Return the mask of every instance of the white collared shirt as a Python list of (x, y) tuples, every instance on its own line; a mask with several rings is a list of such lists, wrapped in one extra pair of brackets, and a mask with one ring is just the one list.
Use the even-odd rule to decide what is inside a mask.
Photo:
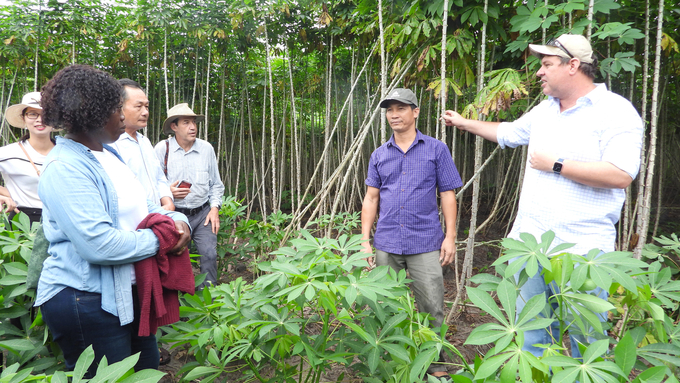
[[(606, 161), (626, 172), (634, 179), (639, 171), (643, 129), (640, 115), (628, 100), (607, 90), (605, 84), (598, 84), (594, 90), (579, 99), (574, 107), (560, 113), (559, 99), (550, 97), (516, 121), (501, 123), (498, 128), (497, 139), (502, 148), (528, 145), (528, 152), (541, 151), (551, 153), (563, 159), (585, 162)], [(596, 188), (581, 184), (554, 173), (532, 169), (527, 162), (517, 216), (509, 237), (518, 239), (521, 232), (532, 233), (540, 242), (540, 235), (551, 229), (556, 235), (553, 246), (562, 243), (576, 243), (568, 252), (583, 254), (594, 248), (607, 252), (614, 250), (616, 235), (615, 225), (618, 221), (625, 198), (625, 191), (621, 189)]]
[(122, 134), (116, 142), (111, 145), (119, 154), (135, 175), (146, 191), (147, 198), (160, 207), (160, 198), (167, 197), (173, 198), (166, 178), (152, 146), (148, 138), (143, 135), (138, 131), (136, 134), (137, 140), (133, 138), (126, 132)]

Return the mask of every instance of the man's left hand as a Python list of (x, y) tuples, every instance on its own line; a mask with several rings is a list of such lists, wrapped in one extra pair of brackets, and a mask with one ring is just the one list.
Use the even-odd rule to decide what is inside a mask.
[(219, 215), (219, 211), (217, 207), (212, 207), (205, 220), (204, 225), (205, 226), (209, 225), (208, 224), (208, 223), (212, 223), (212, 232), (216, 235), (218, 231), (220, 226)]
[(452, 263), (456, 250), (455, 241), (455, 237), (451, 238), (452, 237), (446, 237), (442, 243), (440, 253), (440, 257), (439, 259), (442, 267), (446, 266)]
[(558, 159), (558, 157), (550, 153), (537, 151), (535, 151), (529, 154), (529, 163), (531, 168), (541, 171), (552, 172), (554, 164)]
[(182, 221), (175, 221), (175, 227), (178, 232), (180, 236), (177, 242), (167, 253), (172, 254), (179, 255), (185, 250), (191, 239), (191, 232), (189, 227), (187, 223)]

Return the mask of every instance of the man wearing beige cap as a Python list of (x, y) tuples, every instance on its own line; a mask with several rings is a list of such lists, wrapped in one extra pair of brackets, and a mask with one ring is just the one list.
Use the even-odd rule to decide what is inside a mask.
[(186, 102), (174, 106), (168, 112), (168, 116), (163, 125), (163, 132), (174, 136), (159, 142), (155, 147), (156, 154), (167, 176), (174, 198), (175, 210), (185, 214), (189, 220), (192, 230), (192, 238), (200, 255), (200, 272), (206, 274), (206, 279), (200, 288), (217, 282), (217, 255), (216, 251), (217, 235), (220, 224), (218, 215), (224, 190), (220, 175), (214, 150), (210, 143), (197, 138), (197, 123), (203, 120), (205, 116), (195, 114)]
[[(509, 237), (518, 240), (520, 233), (529, 233), (538, 238), (549, 229), (555, 233), (554, 246), (563, 243), (575, 243), (568, 251), (577, 254), (585, 254), (595, 248), (607, 253), (615, 250), (616, 227), (625, 197), (625, 189), (638, 174), (643, 129), (640, 116), (628, 100), (607, 90), (605, 84), (594, 84), (594, 78), (597, 72), (597, 60), (587, 39), (580, 35), (564, 34), (544, 45), (529, 45), (530, 50), (542, 61), (538, 74), (543, 92), (548, 98), (514, 122), (486, 122), (466, 119), (453, 111), (446, 111), (442, 117), (446, 123), (499, 144), (501, 148), (528, 145), (528, 156), (517, 215)], [(522, 285), (517, 302), (517, 314), (532, 296), (544, 294), (548, 297), (559, 292), (546, 285), (541, 275), (537, 274)], [(544, 349), (533, 345), (554, 343), (547, 328), (525, 332), (524, 349), (540, 357)], [(577, 326), (571, 326), (572, 356), (581, 356), (575, 340), (588, 344), (593, 339), (573, 335), (578, 332)], [(593, 292), (605, 300), (608, 294), (600, 289)], [(606, 312), (600, 315), (600, 321), (606, 321)]]

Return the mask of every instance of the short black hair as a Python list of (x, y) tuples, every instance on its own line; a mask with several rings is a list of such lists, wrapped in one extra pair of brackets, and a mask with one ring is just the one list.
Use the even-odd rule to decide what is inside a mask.
[(82, 133), (93, 132), (103, 128), (111, 115), (121, 105), (123, 94), (123, 87), (110, 74), (87, 65), (72, 65), (58, 71), (52, 79), (42, 88), (41, 103), (43, 110), (42, 117), (43, 123), (56, 129), (65, 129), (67, 133)]
[(128, 95), (126, 90), (124, 88), (127, 87), (138, 89), (144, 91), (144, 90), (140, 85), (140, 84), (133, 80), (127, 78), (123, 78), (123, 79), (118, 80), (118, 82), (123, 88), (124, 90), (123, 95), (123, 99), (125, 102), (128, 98)]

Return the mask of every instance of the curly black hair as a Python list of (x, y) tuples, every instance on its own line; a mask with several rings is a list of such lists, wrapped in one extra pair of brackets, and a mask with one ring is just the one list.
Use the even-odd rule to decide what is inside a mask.
[(42, 118), (43, 123), (56, 129), (63, 128), (68, 133), (78, 134), (92, 132), (102, 129), (113, 112), (120, 107), (123, 95), (123, 87), (110, 74), (87, 65), (72, 65), (57, 72), (54, 77), (43, 86), (41, 94)]

